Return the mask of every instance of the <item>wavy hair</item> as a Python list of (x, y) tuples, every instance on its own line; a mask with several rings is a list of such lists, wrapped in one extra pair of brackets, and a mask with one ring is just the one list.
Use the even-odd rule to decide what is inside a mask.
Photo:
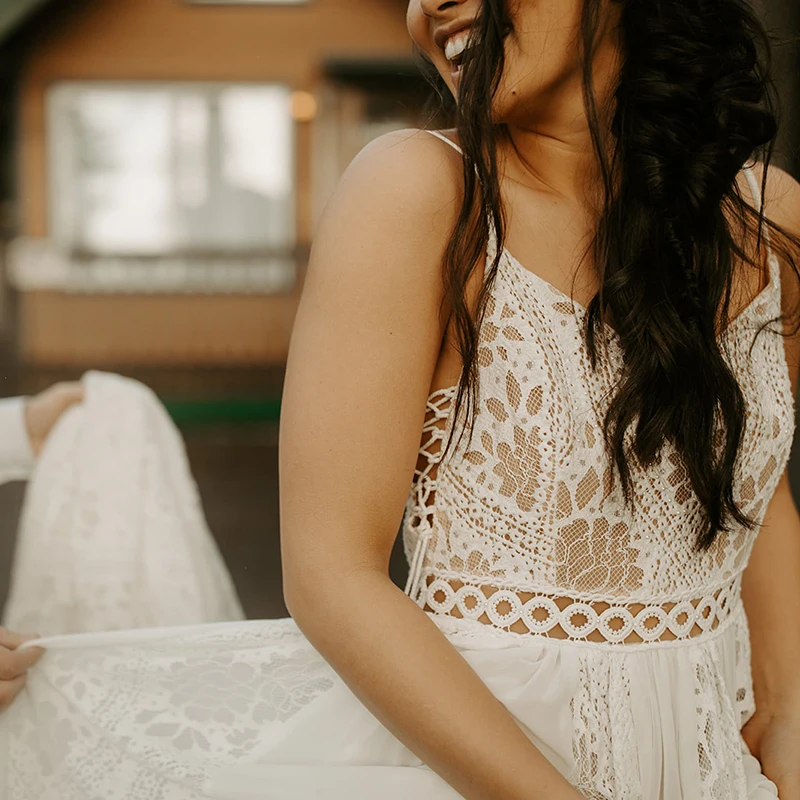
[[(795, 272), (800, 242), (741, 197), (737, 180), (743, 167), (758, 156), (765, 162), (763, 191), (777, 128), (767, 34), (745, 0), (583, 0), (581, 39), (584, 102), (602, 182), (603, 201), (596, 232), (586, 255), (596, 266), (599, 288), (586, 313), (586, 340), (592, 365), (596, 368), (611, 330), (622, 348), (624, 367), (604, 421), (605, 446), (627, 503), (632, 501), (631, 461), (647, 468), (658, 461), (667, 442), (680, 456), (704, 516), (697, 538), (697, 548), (706, 549), (733, 524), (753, 526), (735, 498), (735, 471), (746, 421), (745, 397), (726, 359), (723, 331), (729, 317), (734, 280), (745, 264), (764, 270), (743, 243), (752, 238), (760, 255), (762, 231), (769, 231), (772, 244)], [(464, 367), (453, 409), (457, 420), (464, 414), (470, 434), (480, 391), (476, 356), (486, 304), (503, 252), (505, 226), (496, 153), (504, 128), (493, 120), (493, 104), (504, 69), (504, 40), (514, 25), (505, 0), (486, 0), (472, 33), (478, 45), (468, 51), (453, 119), (465, 157), (463, 202), (443, 260), (445, 300)], [(592, 60), (605, 1), (616, 3), (620, 12), (622, 62), (612, 108), (600, 108), (593, 92)], [(486, 263), (485, 253), (492, 228), (499, 244), (476, 299), (470, 303), (466, 288), (476, 268)], [(453, 445), (455, 428), (445, 449)]]

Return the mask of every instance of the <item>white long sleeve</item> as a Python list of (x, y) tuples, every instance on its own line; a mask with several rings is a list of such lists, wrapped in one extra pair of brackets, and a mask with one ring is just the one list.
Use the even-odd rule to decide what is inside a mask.
[(25, 480), (30, 476), (35, 460), (35, 456), (33, 452), (27, 432), (24, 415), (25, 403), (25, 398), (21, 397), (0, 399), (0, 484), (16, 480)]

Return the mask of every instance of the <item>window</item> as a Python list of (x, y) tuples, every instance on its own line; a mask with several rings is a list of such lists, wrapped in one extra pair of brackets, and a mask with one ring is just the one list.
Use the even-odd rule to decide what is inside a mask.
[(73, 83), (54, 86), (50, 96), (49, 141), (51, 160), (51, 216), (53, 236), (60, 248), (89, 257), (173, 257), (196, 258), (289, 257), (295, 245), (294, 198), (294, 139), (289, 90), (284, 86), (244, 84), (116, 84)]

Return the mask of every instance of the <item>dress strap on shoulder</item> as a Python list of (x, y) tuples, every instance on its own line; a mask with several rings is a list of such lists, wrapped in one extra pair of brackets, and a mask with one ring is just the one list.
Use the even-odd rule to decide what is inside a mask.
[[(757, 212), (761, 215), (763, 202), (761, 187), (752, 166), (745, 166), (743, 170), (748, 183)], [(769, 236), (769, 232), (766, 225), (762, 222), (762, 230), (767, 247), (768, 253), (771, 255)]]
[[(748, 165), (743, 170), (748, 183), (757, 212), (761, 215), (763, 208), (763, 201), (761, 187), (752, 166)], [(762, 218), (760, 223), (768, 258), (768, 267), (770, 280), (780, 280), (775, 274), (777, 268), (777, 262), (770, 245), (770, 237), (768, 227)]]
[[(491, 219), (489, 219), (489, 236), (487, 244), (487, 256), (490, 261), (494, 260), (497, 252), (497, 237), (495, 229)], [(425, 130), (425, 132), (446, 143), (464, 157), (464, 152), (461, 147), (439, 131)]]
[(438, 131), (426, 130), (425, 132), (444, 142), (450, 146), (463, 156), (464, 154), (463, 150), (458, 145), (445, 135)]
[(755, 205), (760, 211), (762, 204), (762, 199), (761, 188), (755, 174), (752, 166), (745, 166), (743, 170), (749, 186)]

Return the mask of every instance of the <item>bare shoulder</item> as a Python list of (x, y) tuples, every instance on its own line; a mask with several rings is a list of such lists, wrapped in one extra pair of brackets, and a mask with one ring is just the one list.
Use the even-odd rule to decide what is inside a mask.
[[(378, 138), (363, 149), (347, 169), (326, 209), (315, 235), (293, 334), (293, 344), (305, 339), (325, 340), (327, 345), (336, 342), (341, 352), (368, 349), (362, 335), (356, 343), (349, 339), (355, 328), (372, 331), (368, 346), (379, 361), (390, 356), (399, 363), (427, 363), (430, 348), (438, 352), (442, 338), (444, 289), (442, 263), (461, 205), (463, 181), (459, 154), (445, 143), (420, 130), (402, 130)], [(390, 343), (379, 352), (378, 346), (390, 338), (407, 346), (401, 357), (396, 345)], [(408, 355), (416, 347), (415, 357)]]
[[(759, 162), (752, 167), (752, 174), (760, 189), (763, 187), (764, 197), (764, 211), (766, 218), (791, 237), (800, 237), (800, 183), (785, 170), (771, 165), (766, 171), (764, 164)], [(784, 302), (785, 307), (796, 306), (800, 299), (800, 286), (797, 275), (785, 256), (790, 255), (796, 266), (800, 266), (800, 249), (788, 238), (779, 236), (777, 242), (773, 236), (773, 250), (777, 250), (782, 269)], [(741, 187), (744, 196), (755, 206), (755, 201), (743, 175)]]
[(379, 137), (364, 148), (348, 167), (326, 208), (314, 238), (306, 284), (306, 296), (323, 283), (335, 282), (342, 289), (347, 278), (357, 281), (364, 291), (381, 288), (375, 282), (390, 281), (399, 295), (401, 283), (413, 288), (425, 296), (441, 298), (441, 263), (457, 219), (463, 195), (463, 172), (459, 153), (437, 138), (421, 130), (402, 130)]
[(386, 222), (421, 224), (424, 230), (441, 222), (440, 215), (453, 217), (458, 208), (463, 190), (461, 157), (458, 152), (426, 131), (407, 129), (385, 134), (367, 145), (352, 162), (346, 171), (328, 209), (344, 205), (350, 213), (360, 211), (369, 218), (391, 211), (390, 217)]
[(353, 163), (357, 164), (365, 160), (380, 159), (381, 163), (391, 164), (395, 160), (399, 160), (406, 168), (413, 164), (432, 166), (433, 161), (442, 166), (442, 156), (447, 155), (446, 162), (460, 173), (461, 155), (455, 148), (442, 140), (442, 136), (456, 144), (454, 131), (438, 131), (434, 133), (427, 130), (410, 128), (394, 131), (378, 137), (363, 148)]

